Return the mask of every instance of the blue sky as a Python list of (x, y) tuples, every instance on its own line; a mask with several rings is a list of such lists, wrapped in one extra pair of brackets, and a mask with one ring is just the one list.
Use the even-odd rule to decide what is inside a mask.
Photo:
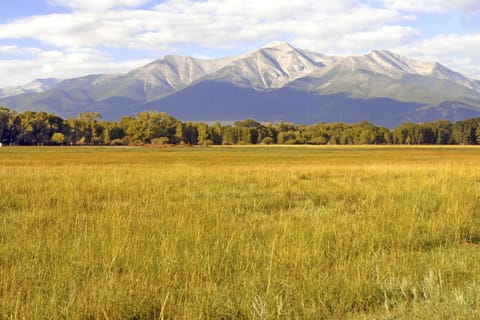
[(4, 1), (0, 15), (0, 87), (20, 85), (37, 78), (72, 78), (94, 73), (116, 73), (125, 72), (168, 54), (177, 54), (208, 58), (246, 53), (274, 40), (287, 41), (297, 47), (331, 55), (361, 55), (375, 49), (387, 49), (406, 56), (441, 63), (470, 77), (480, 79), (480, 0), (314, 0), (163, 0), (18, 0)]

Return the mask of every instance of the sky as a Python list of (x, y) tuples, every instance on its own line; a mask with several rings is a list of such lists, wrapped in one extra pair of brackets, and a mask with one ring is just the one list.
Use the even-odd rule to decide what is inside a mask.
[(3, 1), (0, 13), (0, 88), (25, 84), (37, 78), (73, 78), (89, 74), (126, 72), (169, 54), (186, 55), (201, 58), (215, 58), (251, 52), (272, 41), (288, 42), (296, 47), (330, 55), (342, 56), (366, 54), (372, 50), (385, 49), (412, 58), (441, 63), (454, 70), (476, 79), (480, 79), (480, 0), (245, 0), (17, 0)]

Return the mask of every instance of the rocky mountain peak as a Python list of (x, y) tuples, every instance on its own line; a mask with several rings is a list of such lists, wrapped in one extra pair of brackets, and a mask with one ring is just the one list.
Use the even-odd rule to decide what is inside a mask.
[(0, 89), (0, 97), (11, 96), (23, 94), (29, 94), (40, 93), (51, 89), (59, 84), (61, 80), (53, 78), (46, 78), (44, 79), (36, 79), (29, 83), (22, 86), (9, 87), (3, 88), (5, 89)]
[(277, 41), (273, 41), (269, 43), (268, 43), (261, 48), (264, 49), (275, 49), (279, 50), (288, 49), (286, 50), (295, 49), (287, 42)]
[(269, 120), (325, 121), (332, 119), (344, 121), (371, 120), (379, 119), (385, 123), (392, 123), (390, 112), (396, 112), (395, 121), (422, 119), (433, 120), (439, 117), (453, 119), (480, 113), (480, 82), (473, 80), (438, 63), (432, 63), (405, 57), (387, 50), (375, 50), (363, 55), (344, 57), (335, 57), (297, 48), (288, 43), (276, 41), (249, 53), (238, 56), (215, 59), (204, 59), (175, 55), (168, 55), (125, 74), (93, 75), (61, 81), (58, 85), (56, 80), (37, 80), (25, 86), (0, 90), (0, 104), (19, 110), (33, 106), (40, 110), (49, 110), (70, 116), (86, 110), (98, 110), (108, 118), (118, 118), (123, 115), (154, 109), (165, 111), (192, 120), (236, 120), (247, 117)]

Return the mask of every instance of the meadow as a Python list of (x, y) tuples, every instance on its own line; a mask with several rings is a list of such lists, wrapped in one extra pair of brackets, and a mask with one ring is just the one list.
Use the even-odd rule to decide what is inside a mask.
[(0, 319), (464, 319), (480, 319), (480, 147), (398, 147), (392, 146), (246, 147), (174, 148), (53, 147), (0, 147)]

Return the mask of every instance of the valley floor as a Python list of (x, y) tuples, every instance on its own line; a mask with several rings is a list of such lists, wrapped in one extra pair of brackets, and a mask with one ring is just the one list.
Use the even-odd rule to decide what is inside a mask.
[(403, 319), (480, 319), (480, 147), (407, 147), (390, 146), (258, 147), (174, 148), (18, 147), (0, 147), (0, 318), (15, 319)]

